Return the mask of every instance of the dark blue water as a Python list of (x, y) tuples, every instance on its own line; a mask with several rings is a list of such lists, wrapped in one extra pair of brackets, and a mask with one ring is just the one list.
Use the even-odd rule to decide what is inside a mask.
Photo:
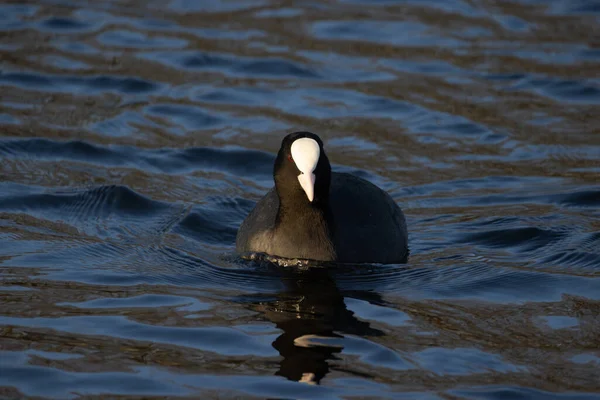
[[(600, 399), (600, 53), (597, 47), (600, 3), (591, 0), (381, 1), (281, 2), (268, 0), (200, 2), (180, 0), (87, 2), (49, 1), (0, 3), (0, 398), (165, 398), (227, 398)], [(289, 269), (240, 260), (234, 252), (235, 233), (242, 220), (272, 184), (272, 164), (282, 136), (294, 130), (311, 130), (322, 137), (334, 169), (358, 174), (390, 192), (407, 214), (411, 253), (408, 264)]]

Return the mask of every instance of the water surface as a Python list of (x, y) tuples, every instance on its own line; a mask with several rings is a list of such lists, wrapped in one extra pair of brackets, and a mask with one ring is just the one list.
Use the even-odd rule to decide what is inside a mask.
[[(222, 398), (593, 399), (600, 393), (600, 95), (598, 33), (600, 9), (597, 1), (468, 0), (280, 2), (270, 0), (201, 2), (179, 0), (87, 2), (46, 0), (2, 2), (0, 13), (0, 397), (84, 398), (97, 396)], [(308, 270), (287, 269), (239, 260), (233, 252), (236, 229), (258, 199), (272, 186), (272, 164), (282, 136), (295, 130), (310, 130), (322, 136), (334, 170), (352, 172), (385, 188), (405, 211), (409, 225), (411, 254), (408, 264)]]

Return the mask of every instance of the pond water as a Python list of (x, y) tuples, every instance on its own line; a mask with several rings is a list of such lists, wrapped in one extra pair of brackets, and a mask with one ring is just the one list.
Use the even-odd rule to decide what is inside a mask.
[[(93, 2), (43, 0), (2, 2), (0, 10), (0, 397), (90, 398), (107, 397), (269, 398), (518, 399), (591, 399), (600, 397), (600, 35), (600, 2), (592, 0), (258, 1), (124, 0)], [(334, 170), (353, 172), (386, 189), (406, 212), (412, 253), (407, 264), (300, 270), (242, 261), (233, 253), (236, 229), (258, 199), (272, 186), (272, 162), (284, 134), (307, 129), (322, 136)]]

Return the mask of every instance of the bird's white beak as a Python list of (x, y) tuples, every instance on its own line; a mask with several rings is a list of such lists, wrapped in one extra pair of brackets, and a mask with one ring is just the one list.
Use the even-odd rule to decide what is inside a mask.
[(298, 177), (299, 183), (306, 194), (309, 201), (312, 202), (314, 199), (315, 174), (313, 173), (318, 163), (320, 155), (320, 148), (318, 143), (314, 139), (308, 138), (301, 138), (294, 141), (291, 146), (291, 151), (292, 157), (297, 167), (302, 172)]
[(315, 175), (316, 174), (312, 173), (307, 174), (303, 173), (298, 176), (298, 178), (299, 182), (302, 188), (305, 192), (307, 196), (309, 201), (312, 202), (314, 199), (314, 193)]

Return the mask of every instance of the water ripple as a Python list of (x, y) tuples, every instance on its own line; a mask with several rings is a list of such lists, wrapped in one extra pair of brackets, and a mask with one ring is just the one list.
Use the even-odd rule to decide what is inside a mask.
[(465, 45), (462, 41), (445, 37), (441, 35), (436, 35), (431, 33), (430, 28), (423, 24), (415, 22), (379, 21), (320, 21), (313, 24), (312, 28), (315, 36), (319, 38), (342, 40), (371, 41), (377, 43), (389, 44), (399, 46), (435, 46), (456, 48)]
[[(597, 0), (474, 2), (465, 0), (292, 2), (224, 0), (203, 3), (189, 0), (84, 2), (52, 1), (0, 5), (0, 132), (0, 392), (5, 398), (48, 397), (229, 397), (336, 399), (349, 397), (409, 399), (486, 398), (592, 399), (598, 391), (600, 261), (598, 69), (599, 54), (591, 38), (599, 25)], [(273, 182), (273, 160), (284, 132), (310, 129), (322, 137), (334, 170), (356, 174), (389, 191), (406, 212), (411, 258), (403, 265), (277, 266), (264, 260), (244, 261), (235, 252), (235, 232), (244, 218)]]
[[(114, 337), (133, 339), (143, 337), (149, 341), (173, 344), (198, 349), (213, 351), (232, 356), (271, 355), (276, 355), (270, 344), (274, 338), (269, 335), (248, 335), (238, 330), (222, 328), (183, 328), (147, 325), (120, 317), (78, 316), (80, 317), (54, 318), (28, 318), (0, 317), (0, 321), (3, 325), (24, 326), (39, 328), (47, 328), (72, 333), (91, 335), (104, 335), (109, 334)], [(236, 343), (236, 347), (232, 347), (230, 343)]]
[(270, 179), (272, 175), (272, 164), (275, 156), (264, 152), (231, 148), (221, 149), (208, 147), (204, 148), (145, 150), (116, 146), (106, 147), (79, 141), (59, 142), (44, 139), (0, 140), (0, 155), (7, 157), (20, 158), (24, 157), (58, 161), (63, 160), (81, 161), (99, 165), (122, 166), (129, 166), (172, 174), (210, 169), (250, 176), (262, 175), (266, 179)]
[(103, 92), (114, 91), (126, 94), (136, 94), (156, 91), (160, 88), (159, 84), (136, 78), (128, 78), (107, 76), (87, 77), (85, 78), (81, 77), (44, 75), (32, 73), (0, 73), (0, 83), (19, 87), (24, 89), (33, 90), (41, 90), (53, 92)]
[(235, 57), (225, 54), (190, 52), (171, 52), (166, 53), (164, 52), (150, 52), (139, 54), (140, 58), (145, 60), (156, 61), (166, 65), (180, 69), (211, 71), (228, 74), (234, 76), (260, 76), (265, 75), (275, 77), (293, 77), (311, 79), (320, 79), (319, 74), (311, 69), (291, 61), (280, 59), (253, 59), (246, 57)]
[(538, 249), (545, 246), (548, 246), (561, 239), (565, 236), (564, 232), (550, 230), (546, 230), (534, 227), (526, 227), (522, 228), (508, 229), (486, 231), (473, 234), (467, 235), (463, 240), (468, 243), (477, 243), (486, 246), (504, 248), (517, 247), (523, 252), (527, 252)]

